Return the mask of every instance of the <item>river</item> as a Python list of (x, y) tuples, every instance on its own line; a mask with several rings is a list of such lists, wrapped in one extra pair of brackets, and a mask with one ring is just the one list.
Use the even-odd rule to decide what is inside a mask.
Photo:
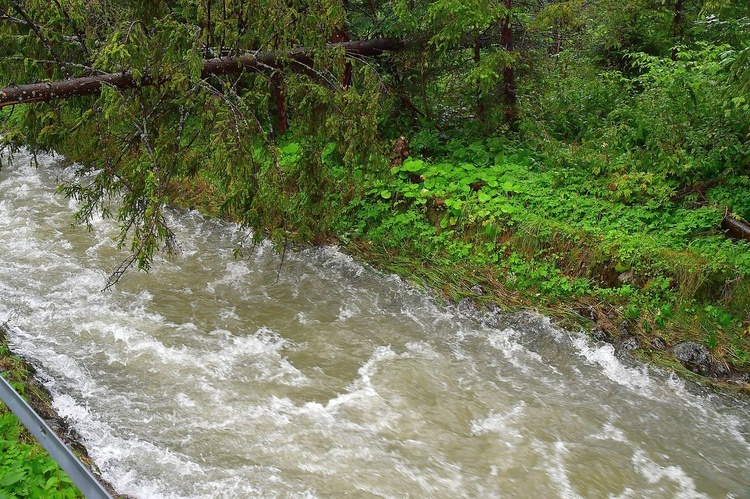
[(91, 231), (71, 223), (76, 204), (53, 191), (60, 179), (70, 178), (71, 169), (44, 155), (36, 169), (27, 154), (20, 153), (0, 171), (0, 321), (11, 325), (13, 348), (36, 364), (54, 397), (54, 406), (81, 434), (95, 463), (117, 490), (140, 498), (291, 497), (735, 497), (750, 497), (750, 409), (747, 403), (704, 392), (668, 374), (617, 358), (611, 346), (592, 342), (581, 334), (562, 330), (534, 313), (470, 318), (391, 276), (378, 273), (330, 247), (288, 254), (279, 275), (279, 257), (264, 243), (235, 260), (233, 250), (247, 234), (237, 226), (176, 210), (169, 215), (182, 250), (173, 260), (158, 258), (150, 273), (130, 272), (110, 291), (102, 292), (108, 274), (127, 255), (115, 249), (116, 228), (111, 220), (95, 219)]

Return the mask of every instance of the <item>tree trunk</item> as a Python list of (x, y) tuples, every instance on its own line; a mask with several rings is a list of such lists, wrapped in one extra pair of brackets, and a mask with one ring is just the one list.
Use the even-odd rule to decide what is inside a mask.
[[(140, 80), (136, 80), (130, 72), (109, 74), (49, 82), (21, 85), (0, 89), (0, 108), (10, 105), (37, 102), (47, 102), (54, 100), (96, 94), (100, 92), (103, 85), (109, 85), (119, 89), (125, 89), (156, 85), (165, 81), (167, 77), (156, 78), (146, 73)], [(291, 66), (295, 65), (304, 70), (312, 67), (313, 61), (306, 48), (300, 48), (288, 52), (282, 56), (274, 52), (263, 52), (230, 58), (219, 58), (204, 60), (201, 78), (238, 73), (244, 70), (262, 70), (268, 67), (278, 68), (281, 63), (286, 62)], [(347, 57), (377, 56), (387, 51), (396, 51), (405, 48), (406, 44), (400, 40), (388, 38), (370, 40), (360, 40), (334, 44), (329, 44), (329, 48), (344, 47)]]
[(684, 0), (676, 0), (674, 7), (672, 29), (675, 47), (673, 47), (671, 57), (673, 61), (677, 59), (678, 49), (677, 45), (682, 41), (683, 35), (683, 26), (684, 4)]
[(283, 135), (288, 130), (288, 119), (286, 107), (283, 73), (279, 72), (275, 72), (272, 77), (271, 85), (274, 98), (275, 111), (277, 120), (277, 124), (276, 131), (279, 135)]
[(721, 222), (721, 226), (732, 239), (742, 239), (750, 241), (750, 225), (746, 222), (736, 219), (730, 216), (726, 216)]
[(420, 90), (422, 102), (424, 109), (425, 116), (427, 117), (428, 121), (432, 122), (432, 114), (429, 105), (428, 101), (426, 80), (425, 61), (427, 55), (424, 51), (420, 58)]
[[(352, 64), (348, 61), (345, 62), (344, 73), (342, 76), (341, 82), (344, 89), (348, 89), (352, 83)], [(350, 38), (347, 28), (346, 20), (337, 30), (339, 39), (330, 40), (332, 43), (349, 42)], [(345, 12), (345, 16), (348, 16), (349, 6), (349, 0), (343, 0), (343, 7)]]
[[(485, 121), (485, 116), (481, 86), (479, 81), (477, 81), (476, 96), (476, 104), (477, 118), (479, 122), (483, 124)], [(475, 39), (474, 50), (474, 59), (475, 67), (479, 66), (481, 62), (481, 53), (480, 38), (478, 34)]]
[[(514, 130), (517, 118), (517, 92), (515, 78), (515, 70), (513, 64), (508, 64), (503, 71), (503, 75), (502, 98), (504, 106), (505, 122)], [(504, 50), (510, 54), (513, 50), (512, 12), (512, 0), (502, 0), (507, 12), (501, 27), (501, 44)]]

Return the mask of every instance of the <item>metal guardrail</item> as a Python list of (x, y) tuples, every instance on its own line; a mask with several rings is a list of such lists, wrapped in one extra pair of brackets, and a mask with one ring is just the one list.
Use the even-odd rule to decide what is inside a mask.
[(66, 473), (88, 499), (113, 499), (110, 495), (71, 451), (57, 436), (46, 423), (11, 386), (4, 377), (0, 376), (0, 397), (8, 407), (28, 429)]

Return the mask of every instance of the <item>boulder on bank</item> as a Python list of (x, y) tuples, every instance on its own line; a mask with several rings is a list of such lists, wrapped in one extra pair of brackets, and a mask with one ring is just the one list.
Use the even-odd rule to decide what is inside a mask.
[(695, 342), (687, 341), (679, 344), (672, 348), (671, 352), (679, 362), (689, 370), (697, 374), (708, 377), (723, 377), (727, 375), (728, 371), (722, 364), (718, 363), (713, 360), (707, 347)]

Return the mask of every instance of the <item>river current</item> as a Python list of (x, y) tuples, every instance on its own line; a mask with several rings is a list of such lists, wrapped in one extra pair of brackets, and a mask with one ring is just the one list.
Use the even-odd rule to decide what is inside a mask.
[(714, 497), (750, 497), (750, 409), (746, 403), (709, 394), (670, 375), (618, 359), (611, 347), (553, 326), (548, 319), (532, 313), (471, 318), (388, 275), (378, 273), (330, 247), (287, 254), (280, 274), (278, 255), (263, 243), (236, 260), (231, 253), (248, 234), (232, 224), (206, 219), (191, 211), (169, 213), (182, 251), (174, 259), (158, 259), (150, 273), (130, 272), (110, 291), (102, 292), (108, 274), (128, 255), (115, 249), (116, 226), (111, 220), (95, 219), (92, 231), (72, 224), (76, 203), (53, 193), (56, 185), (73, 174), (56, 159), (41, 155), (37, 169), (27, 154), (19, 153), (0, 170), (0, 321), (10, 324), (12, 348), (36, 364), (54, 397), (54, 407), (80, 432), (93, 460), (118, 491), (140, 498), (290, 497)]

